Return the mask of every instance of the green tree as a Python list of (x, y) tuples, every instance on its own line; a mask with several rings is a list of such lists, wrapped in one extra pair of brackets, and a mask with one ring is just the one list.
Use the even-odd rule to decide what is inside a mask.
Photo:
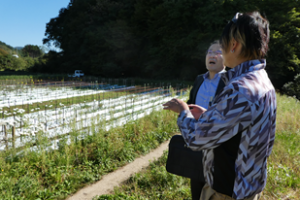
[(39, 46), (35, 45), (26, 45), (22, 50), (23, 55), (28, 56), (34, 58), (40, 57), (43, 53), (41, 49), (40, 50)]
[(4, 50), (0, 48), (0, 71), (10, 70), (17, 71), (26, 69), (26, 62), (21, 58), (17, 58), (11, 55), (7, 52)]
[(297, 74), (294, 78), (294, 80), (285, 84), (284, 83), (283, 89), (282, 87), (284, 93), (290, 96), (293, 96), (299, 100), (300, 100), (300, 74)]
[(52, 53), (46, 59), (50, 69), (56, 69), (62, 72), (68, 72), (78, 69), (84, 69), (86, 74), (90, 74), (111, 77), (130, 77), (134, 76), (152, 78), (161, 78), (193, 80), (197, 74), (206, 72), (205, 53), (207, 48), (212, 41), (219, 38), (224, 27), (232, 18), (236, 12), (243, 12), (257, 10), (266, 15), (270, 22), (270, 49), (267, 60), (267, 70), (274, 85), (279, 88), (285, 83), (293, 80), (294, 74), (299, 72), (299, 26), (299, 8), (297, 0), (175, 0), (78, 0), (70, 2), (68, 6), (60, 10), (58, 17), (51, 19), (47, 25), (44, 44), (53, 43), (63, 51), (56, 54)]
[(294, 76), (300, 72), (300, 21), (300, 10), (295, 8), (289, 8), (290, 10), (281, 9), (280, 4), (283, 8), (285, 6), (281, 3), (279, 3), (277, 9), (279, 10), (272, 10), (278, 15), (269, 15), (271, 24), (270, 50), (268, 54), (268, 65), (267, 70), (274, 85), (279, 88), (285, 83), (293, 80)]
[(6, 68), (8, 60), (8, 54), (9, 56), (8, 52), (1, 48), (0, 49), (0, 71), (4, 71)]
[(127, 66), (131, 65), (128, 56), (133, 48), (134, 44), (134, 41), (131, 42), (132, 34), (128, 24), (128, 12), (134, 9), (130, 8), (129, 9), (131, 0), (124, 1), (94, 0), (90, 0), (86, 1), (71, 1), (67, 8), (61, 9), (58, 17), (51, 19), (47, 25), (46, 34), (47, 38), (43, 39), (45, 44), (56, 41), (56, 45), (63, 50), (63, 56), (61, 59), (62, 68), (65, 72), (83, 68), (88, 72), (96, 75), (109, 76), (105, 70), (106, 66), (114, 67), (109, 71), (113, 72), (112, 75), (120, 75), (125, 70)]
[(14, 55), (19, 55), (19, 56), (21, 55), (21, 51), (17, 49), (16, 49), (9, 45), (5, 43), (0, 41), (0, 49), (2, 49), (9, 53), (9, 54), (13, 55), (16, 54)]

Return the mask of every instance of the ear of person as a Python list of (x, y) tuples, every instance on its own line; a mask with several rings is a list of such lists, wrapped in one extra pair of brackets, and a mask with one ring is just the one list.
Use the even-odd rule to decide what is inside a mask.
[(231, 42), (231, 53), (234, 53), (236, 48), (237, 48), (238, 44), (238, 42), (234, 39), (232, 39)]

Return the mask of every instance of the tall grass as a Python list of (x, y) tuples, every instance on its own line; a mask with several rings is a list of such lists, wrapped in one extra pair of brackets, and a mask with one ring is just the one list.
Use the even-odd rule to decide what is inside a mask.
[(278, 108), (277, 112), (276, 135), (275, 142), (272, 153), (268, 161), (268, 178), (266, 188), (264, 192), (264, 200), (286, 199), (293, 199), (297, 200), (300, 199), (300, 122), (300, 102), (295, 98), (277, 94), (277, 108)]
[(70, 133), (70, 139), (64, 138), (57, 144), (58, 150), (48, 151), (49, 142), (46, 136), (41, 133), (36, 139), (39, 147), (34, 151), (28, 149), (18, 153), (13, 149), (4, 152), (0, 152), (0, 199), (63, 199), (85, 185), (101, 179), (101, 176), (114, 170), (133, 160), (139, 155), (147, 153), (164, 141), (170, 138), (173, 133), (177, 131), (176, 118), (176, 114), (163, 110), (154, 112), (148, 116), (138, 120), (129, 122), (124, 126), (115, 128), (105, 131), (105, 123), (98, 126), (94, 125), (91, 128), (92, 134), (85, 135), (84, 139), (78, 132), (74, 131)]
[[(278, 103), (276, 134), (275, 142), (272, 153), (268, 160), (268, 175), (267, 184), (262, 196), (262, 200), (300, 200), (300, 103), (297, 99), (283, 95), (277, 94), (277, 105)], [(149, 199), (153, 200), (158, 199), (167, 200), (184, 199), (188, 200), (191, 199), (189, 179), (170, 174), (166, 172), (165, 167), (167, 156), (167, 150), (162, 157), (153, 163), (146, 169), (142, 172), (134, 175), (125, 184), (118, 188), (115, 188), (114, 194), (98, 196), (93, 199), (98, 200), (140, 200)]]

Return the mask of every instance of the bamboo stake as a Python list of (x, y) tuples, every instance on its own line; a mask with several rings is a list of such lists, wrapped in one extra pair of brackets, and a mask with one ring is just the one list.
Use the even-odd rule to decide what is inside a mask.
[(6, 125), (3, 125), (4, 131), (4, 139), (7, 140), (7, 136)]
[(12, 147), (15, 148), (15, 126), (12, 126)]

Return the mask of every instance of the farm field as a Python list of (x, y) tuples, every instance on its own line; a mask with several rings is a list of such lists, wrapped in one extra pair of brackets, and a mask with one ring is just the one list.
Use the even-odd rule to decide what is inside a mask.
[[(167, 85), (151, 84), (147, 85), (96, 83), (76, 83), (68, 82), (52, 84), (27, 84), (13, 85), (17, 82), (1, 83), (2, 100), (0, 104), (0, 199), (64, 199), (86, 185), (96, 182), (104, 175), (113, 171), (155, 148), (161, 143), (169, 139), (173, 134), (178, 132), (175, 113), (162, 110), (161, 104), (174, 97), (186, 99), (188, 89)], [(300, 123), (300, 102), (294, 98), (277, 94), (278, 107), (276, 136), (274, 148), (268, 163), (268, 179), (262, 200), (289, 200), (300, 199)], [(159, 160), (152, 163), (148, 168), (133, 176), (122, 187), (115, 189), (114, 194), (95, 197), (96, 199), (191, 199), (188, 179), (173, 175), (166, 172), (165, 167), (167, 151)]]
[[(93, 84), (84, 86), (89, 89), (74, 89), (74, 84), (69, 87), (64, 84), (60, 87), (53, 88), (49, 88), (49, 83), (45, 86), (33, 87), (10, 85), (2, 89), (3, 99), (0, 103), (0, 111), (2, 111), (2, 136), (0, 146), (0, 151), (12, 147), (19, 148), (30, 142), (33, 137), (26, 137), (30, 135), (34, 136), (40, 131), (47, 134), (49, 139), (58, 138), (74, 130), (81, 130), (84, 132), (89, 132), (89, 128), (93, 124), (106, 123), (107, 130), (112, 126), (118, 126), (123, 124), (130, 120), (134, 120), (144, 116), (144, 114), (148, 114), (154, 109), (160, 109), (162, 103), (168, 100), (171, 93), (171, 88), (166, 88), (156, 87), (156, 88), (120, 85), (100, 84)], [(56, 149), (55, 145), (58, 141), (53, 139), (51, 148)], [(12, 134), (7, 134), (10, 125), (14, 129)], [(61, 99), (65, 99), (67, 105), (61, 102)], [(22, 108), (26, 107), (28, 112)], [(177, 95), (173, 93), (173, 98)], [(178, 90), (176, 94), (180, 94)], [(84, 97), (79, 99), (76, 97)]]
[[(294, 98), (277, 94), (278, 109), (277, 118), (277, 129), (275, 142), (273, 150), (268, 162), (268, 177), (267, 184), (261, 199), (266, 200), (300, 200), (300, 140), (300, 102)], [(191, 199), (189, 179), (174, 175), (167, 172), (165, 168), (167, 157), (167, 151), (165, 151), (163, 156), (141, 172), (136, 174), (120, 187), (115, 189), (114, 194), (97, 196), (93, 200), (130, 200), (153, 199), (162, 199), (166, 200), (181, 199)]]
[[(180, 88), (174, 89), (169, 86), (158, 87), (127, 85), (113, 85), (105, 83), (99, 83), (86, 84), (86, 88), (63, 84), (56, 84), (56, 87), (51, 87), (47, 84), (33, 85), (16, 85), (12, 83), (8, 85), (1, 83), (2, 91), (5, 96), (0, 104), (0, 112), (2, 129), (0, 129), (0, 199), (63, 199), (84, 185), (101, 179), (102, 175), (112, 171), (154, 148), (167, 139), (177, 130), (174, 114), (162, 110), (162, 104), (174, 97), (187, 98), (181, 94), (185, 93), (186, 88)], [(169, 125), (170, 118), (174, 122)]]

